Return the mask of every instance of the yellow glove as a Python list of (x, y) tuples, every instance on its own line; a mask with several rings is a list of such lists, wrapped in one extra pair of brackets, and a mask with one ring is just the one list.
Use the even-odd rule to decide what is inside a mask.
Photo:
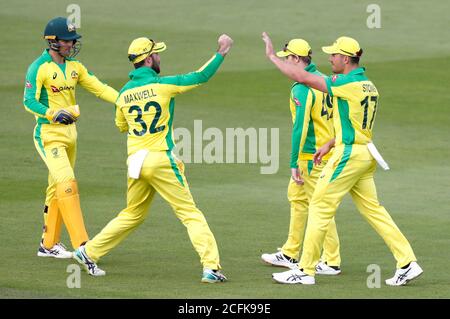
[(77, 105), (73, 105), (62, 109), (56, 110), (48, 109), (45, 115), (45, 116), (48, 120), (54, 123), (58, 123), (66, 125), (76, 122), (80, 114), (79, 106)]

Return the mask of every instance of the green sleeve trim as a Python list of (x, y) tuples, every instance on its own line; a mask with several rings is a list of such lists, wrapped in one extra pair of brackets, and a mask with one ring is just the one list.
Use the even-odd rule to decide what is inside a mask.
[(37, 123), (40, 124), (50, 124), (50, 122), (47, 118), (41, 117), (40, 116), (37, 120)]
[(307, 106), (307, 100), (310, 89), (304, 85), (298, 84), (300, 85), (295, 85), (292, 89), (292, 98), (296, 106), (296, 116), (293, 128), (291, 141), (292, 141), (291, 149), (291, 153), (290, 168), (298, 168), (298, 163), (297, 163), (301, 147), (300, 143), (302, 139), (303, 130), (305, 118), (305, 113)]
[(216, 72), (224, 60), (224, 58), (220, 53), (216, 53), (212, 60), (210, 60), (208, 64), (201, 69), (201, 70), (185, 74), (172, 76), (160, 77), (160, 84), (170, 84), (180, 86), (188, 86), (201, 84), (207, 82)]
[(39, 100), (40, 101), (36, 100), (36, 81), (39, 68), (46, 62), (43, 58), (39, 58), (31, 64), (27, 71), (24, 95), (24, 105), (30, 112), (34, 113), (39, 116), (45, 116), (46, 112), (48, 108), (48, 96), (45, 87), (41, 87), (41, 96)]
[(44, 105), (35, 99), (31, 100), (32, 99), (27, 99), (25, 100), (24, 101), (24, 106), (30, 111), (40, 116), (45, 116), (48, 107)]

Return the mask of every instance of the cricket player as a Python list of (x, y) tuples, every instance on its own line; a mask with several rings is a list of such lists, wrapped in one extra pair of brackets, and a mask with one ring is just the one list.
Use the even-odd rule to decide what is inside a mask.
[(211, 283), (225, 282), (227, 278), (222, 274), (217, 244), (203, 214), (195, 205), (184, 172), (184, 164), (173, 155), (172, 150), (174, 146), (173, 127), (175, 97), (197, 87), (206, 82), (214, 75), (222, 63), (233, 42), (229, 36), (221, 35), (218, 40), (219, 48), (210, 60), (197, 71), (186, 74), (171, 76), (160, 76), (160, 53), (166, 49), (165, 43), (154, 41), (145, 37), (135, 39), (129, 47), (128, 56), (135, 68), (129, 75), (131, 80), (121, 89), (116, 105), (116, 124), (121, 132), (128, 132), (128, 176), (127, 207), (119, 213), (117, 217), (108, 223), (101, 232), (74, 252), (74, 258), (85, 267), (91, 276), (101, 276), (106, 274), (96, 264), (101, 257), (105, 255), (122, 241), (145, 220), (150, 205), (157, 191), (172, 207), (176, 215), (186, 227), (191, 241), (200, 258), (203, 269), (202, 282)]
[(285, 75), (294, 80), (329, 94), (334, 100), (333, 123), (336, 137), (320, 149), (314, 156), (317, 163), (334, 147), (333, 153), (321, 174), (311, 201), (303, 251), (298, 268), (281, 273), (271, 275), (275, 281), (287, 284), (315, 284), (315, 266), (319, 261), (320, 253), (329, 224), (345, 194), (350, 192), (355, 204), (362, 215), (383, 239), (391, 251), (397, 263), (397, 268), (393, 277), (385, 281), (387, 285), (396, 286), (404, 285), (421, 275), (423, 271), (416, 261), (414, 253), (408, 241), (398, 228), (385, 208), (379, 203), (374, 182), (374, 174), (376, 167), (375, 155), (367, 146), (372, 143), (372, 134), (379, 96), (377, 89), (373, 83), (366, 77), (364, 68), (359, 66), (359, 61), (363, 52), (358, 42), (350, 37), (340, 37), (332, 45), (321, 48), (329, 55), (334, 75), (326, 78), (316, 75), (278, 59), (274, 53), (271, 41), (267, 34), (263, 32), (263, 39), (266, 45), (266, 55)]
[[(331, 154), (325, 155), (322, 162), (318, 165), (314, 165), (313, 160), (314, 153), (321, 147), (334, 137), (334, 130), (332, 122), (332, 102), (328, 95), (315, 89), (310, 88), (303, 84), (295, 82), (291, 88), (290, 101), (290, 107), (293, 121), (291, 158), (290, 165), (292, 174), (288, 188), (288, 197), (291, 207), (291, 212), (288, 238), (278, 253), (264, 254), (260, 257), (266, 263), (276, 266), (292, 268), (297, 266), (299, 255), (303, 240), (308, 214), (308, 206), (320, 174)], [(325, 239), (322, 260), (316, 266), (316, 273), (326, 275), (337, 275), (341, 273), (340, 266), (339, 240), (334, 217), (330, 222)], [(313, 74), (320, 76), (325, 76), (317, 70), (316, 66), (311, 60), (311, 48), (307, 41), (300, 39), (293, 39), (280, 51), (276, 55), (292, 65), (296, 65)]]
[(43, 235), (37, 255), (43, 257), (72, 258), (72, 254), (60, 242), (61, 226), (63, 221), (67, 228), (73, 248), (77, 248), (88, 239), (80, 206), (78, 188), (74, 172), (77, 144), (77, 132), (75, 123), (80, 115), (79, 109), (75, 99), (75, 92), (77, 84), (81, 84), (84, 88), (106, 101), (115, 103), (118, 95), (117, 91), (99, 81), (85, 66), (74, 58), (81, 48), (81, 35), (77, 34), (75, 27), (62, 17), (51, 19), (45, 28), (44, 37), (49, 47), (29, 66), (26, 76), (24, 95), (24, 103), (25, 109), (35, 115), (37, 124), (33, 134), (36, 149), (49, 170), (48, 183), (44, 211), (44, 228)]

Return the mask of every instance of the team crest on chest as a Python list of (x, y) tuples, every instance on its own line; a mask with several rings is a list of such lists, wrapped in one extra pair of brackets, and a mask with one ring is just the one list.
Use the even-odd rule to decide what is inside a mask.
[(71, 78), (74, 79), (78, 79), (78, 73), (76, 71), (72, 71), (71, 74)]

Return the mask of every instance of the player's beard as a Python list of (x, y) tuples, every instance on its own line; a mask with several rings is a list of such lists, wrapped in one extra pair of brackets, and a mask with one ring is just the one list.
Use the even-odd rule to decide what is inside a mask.
[(64, 58), (68, 58), (70, 55), (70, 49), (69, 51), (67, 50), (60, 50), (58, 51), (57, 51), (60, 56)]
[(154, 62), (153, 65), (151, 67), (158, 75), (160, 72), (160, 67), (159, 63), (155, 63), (154, 59), (153, 62)]

